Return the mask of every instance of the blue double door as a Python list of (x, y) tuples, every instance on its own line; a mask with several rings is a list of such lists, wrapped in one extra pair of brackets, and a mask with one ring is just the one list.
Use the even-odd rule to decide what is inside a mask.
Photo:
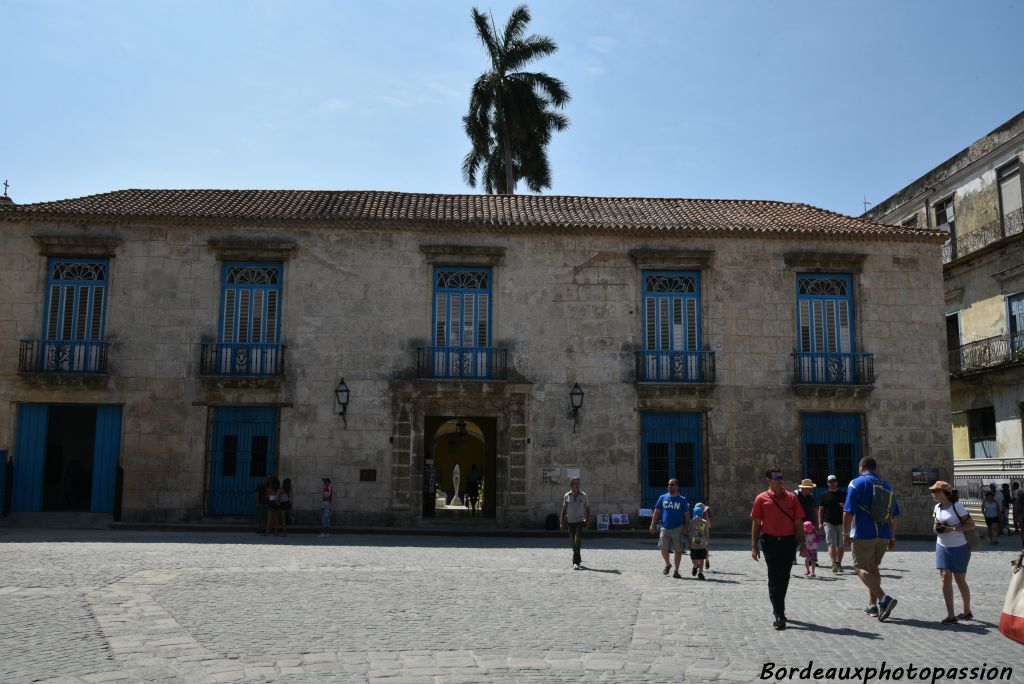
[(210, 515), (254, 515), (256, 511), (255, 491), (264, 477), (276, 473), (278, 421), (278, 410), (274, 408), (248, 408), (218, 407), (213, 410), (210, 435), (207, 511)]
[(802, 413), (801, 417), (802, 435), (803, 476), (812, 479), (817, 486), (814, 491), (815, 499), (827, 489), (827, 476), (833, 474), (837, 477), (841, 491), (845, 491), (846, 486), (858, 473), (858, 467), (862, 454), (862, 416), (858, 414), (828, 413)]
[(120, 405), (19, 404), (11, 492), (11, 512), (36, 512), (46, 510), (86, 510), (97, 513), (114, 513), (121, 442), (122, 409)]
[(702, 413), (656, 413), (641, 413), (642, 448), (642, 465), (641, 480), (643, 507), (652, 508), (660, 495), (667, 492), (668, 480), (674, 478), (679, 481), (680, 492), (691, 504), (700, 501), (704, 494), (704, 483), (701, 430)]

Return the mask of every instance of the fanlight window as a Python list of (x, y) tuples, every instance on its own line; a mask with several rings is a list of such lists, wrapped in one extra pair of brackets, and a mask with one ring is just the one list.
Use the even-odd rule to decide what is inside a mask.
[(650, 274), (645, 276), (645, 291), (649, 293), (696, 293), (696, 280), (695, 276), (689, 275), (658, 275)]
[(832, 278), (823, 277), (819, 278), (804, 278), (799, 281), (799, 295), (822, 296), (829, 296), (844, 297), (848, 296), (848, 280), (844, 278)]
[(52, 265), (52, 271), (51, 280), (58, 281), (105, 281), (106, 264), (102, 263), (67, 262), (54, 261)]
[(489, 272), (481, 270), (475, 271), (450, 271), (438, 270), (436, 273), (436, 287), (439, 289), (470, 289), (485, 290), (489, 289)]
[(275, 285), (279, 284), (280, 266), (265, 267), (253, 266), (229, 266), (227, 269), (227, 280), (228, 284), (252, 285)]

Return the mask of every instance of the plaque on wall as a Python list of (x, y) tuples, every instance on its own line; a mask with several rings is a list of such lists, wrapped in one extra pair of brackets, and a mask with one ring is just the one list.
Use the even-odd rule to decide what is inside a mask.
[(939, 472), (937, 468), (914, 468), (912, 471), (912, 485), (932, 486), (939, 478)]
[(557, 485), (559, 482), (560, 468), (554, 467), (555, 468), (547, 467), (541, 469), (542, 480), (542, 484)]

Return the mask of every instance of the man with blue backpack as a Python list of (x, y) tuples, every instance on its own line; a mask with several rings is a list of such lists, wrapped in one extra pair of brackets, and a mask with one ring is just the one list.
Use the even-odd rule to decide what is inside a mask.
[(858, 575), (869, 591), (869, 604), (864, 612), (882, 622), (886, 620), (897, 603), (896, 599), (885, 594), (882, 588), (879, 566), (886, 551), (895, 547), (896, 518), (900, 515), (900, 510), (891, 486), (876, 475), (877, 464), (874, 458), (866, 457), (860, 460), (859, 467), (860, 476), (851, 481), (848, 488), (843, 517), (843, 546), (852, 546), (853, 565)]

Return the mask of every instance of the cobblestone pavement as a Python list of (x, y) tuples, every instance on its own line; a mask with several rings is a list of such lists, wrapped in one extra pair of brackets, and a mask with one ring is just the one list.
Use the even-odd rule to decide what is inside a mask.
[(976, 553), (969, 572), (976, 620), (951, 627), (938, 624), (944, 613), (931, 543), (907, 541), (884, 559), (884, 586), (900, 603), (887, 623), (863, 615), (866, 591), (853, 574), (836, 577), (827, 568), (815, 579), (804, 579), (802, 566), (795, 567), (789, 595), (790, 630), (773, 631), (763, 563), (754, 563), (743, 540), (718, 540), (706, 582), (666, 578), (653, 539), (585, 539), (583, 571), (572, 571), (570, 550), (562, 540), (372, 536), (262, 538), (240, 533), (183, 533), (31, 530), (0, 528), (0, 682), (93, 682), (550, 681), (757, 681), (766, 662), (802, 668), (812, 659), (816, 666), (935, 667), (1011, 666), (1024, 671), (1024, 648), (999, 635), (997, 625), (1009, 576), (1010, 544)]

